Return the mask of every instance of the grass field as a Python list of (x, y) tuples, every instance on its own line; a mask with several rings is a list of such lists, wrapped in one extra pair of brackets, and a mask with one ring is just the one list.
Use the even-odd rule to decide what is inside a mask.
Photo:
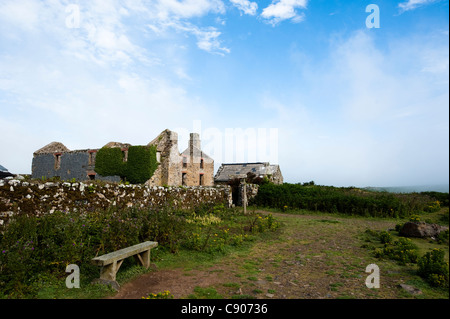
[[(157, 293), (168, 289), (175, 298), (205, 298), (210, 299), (227, 298), (240, 299), (244, 298), (315, 299), (406, 299), (410, 298), (431, 299), (449, 298), (448, 289), (432, 287), (416, 273), (417, 266), (413, 264), (400, 265), (396, 261), (374, 257), (371, 250), (363, 247), (368, 242), (365, 233), (367, 229), (382, 231), (392, 229), (402, 220), (381, 218), (360, 218), (299, 211), (288, 214), (271, 212), (283, 226), (275, 232), (266, 232), (253, 242), (239, 249), (228, 251), (226, 255), (213, 258), (200, 254), (187, 254), (173, 255), (156, 262), (159, 270), (155, 273), (150, 273), (139, 278), (141, 285), (133, 284), (131, 289), (126, 284), (116, 298), (137, 298), (140, 294)], [(369, 289), (365, 284), (365, 280), (369, 274), (365, 272), (366, 266), (373, 263), (378, 265), (380, 270), (380, 289)], [(448, 262), (448, 245), (437, 244), (425, 239), (413, 239), (419, 248), (420, 255), (436, 247), (445, 249)], [(421, 294), (413, 295), (401, 288), (399, 284), (407, 284), (420, 290)], [(426, 217), (438, 220), (442, 214), (449, 213), (447, 208)], [(155, 284), (151, 279), (157, 276), (162, 280)], [(129, 290), (137, 291), (136, 295), (128, 294)], [(393, 238), (397, 237), (396, 231), (391, 231)]]
[[(236, 210), (228, 221), (221, 212), (222, 223), (216, 224), (216, 229), (197, 227), (193, 230), (202, 230), (202, 242), (188, 242), (190, 249), (183, 245), (174, 253), (162, 246), (152, 251), (152, 261), (157, 267), (157, 271), (143, 269), (131, 258), (125, 260), (117, 276), (121, 288), (118, 293), (107, 286), (91, 284), (92, 275), (87, 276), (81, 266), (80, 289), (68, 289), (65, 285), (65, 273), (58, 277), (43, 274), (33, 280), (35, 294), (31, 297), (40, 299), (71, 298), (95, 299), (104, 298), (139, 298), (151, 296), (172, 297), (178, 299), (394, 299), (449, 299), (448, 288), (434, 288), (417, 274), (417, 264), (400, 264), (394, 260), (374, 257), (373, 249), (383, 245), (367, 235), (367, 231), (388, 231), (395, 240), (399, 235), (394, 229), (396, 224), (404, 222), (408, 219), (361, 217), (298, 210), (286, 211), (249, 209), (249, 216), (243, 216)], [(380, 289), (370, 289), (364, 284), (368, 275), (365, 271), (368, 264), (376, 264), (380, 270)], [(439, 244), (429, 239), (413, 239), (421, 256), (435, 247), (446, 250), (445, 258), (448, 263), (448, 244)], [(434, 213), (424, 213), (421, 219), (448, 225), (448, 206)], [(238, 244), (234, 242), (240, 235), (236, 232), (224, 241), (213, 242), (214, 238), (228, 236), (226, 229), (239, 226), (247, 229), (247, 237)], [(399, 284), (407, 284), (420, 290), (420, 294), (413, 295), (401, 288)], [(265, 221), (265, 231), (248, 232), (249, 225), (256, 229), (260, 220)], [(268, 215), (273, 219), (269, 222), (280, 226), (268, 228)], [(212, 215), (206, 215), (211, 222), (215, 220)], [(203, 224), (205, 219), (197, 220)], [(214, 236), (221, 231), (220, 236)]]

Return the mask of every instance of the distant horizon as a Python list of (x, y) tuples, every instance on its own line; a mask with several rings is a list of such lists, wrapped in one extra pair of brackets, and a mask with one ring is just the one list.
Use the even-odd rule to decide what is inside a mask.
[[(313, 180), (310, 181), (286, 182), (283, 183), (292, 184), (301, 184), (308, 183), (313, 181), (315, 185), (322, 186), (344, 187), (343, 188), (349, 187), (353, 187), (361, 189), (367, 189), (379, 191), (383, 191), (399, 193), (405, 193), (420, 192), (433, 191), (446, 193), (450, 193), (450, 183), (427, 184), (415, 185), (391, 186), (365, 186), (345, 185), (347, 186), (339, 185), (333, 185), (317, 183)], [(31, 173), (18, 173), (10, 172), (5, 168), (8, 172), (14, 175), (31, 175)], [(230, 164), (235, 164), (234, 162)], [(214, 172), (217, 173), (217, 171)]]
[[(328, 184), (316, 183), (313, 179), (315, 185), (322, 186), (326, 186), (341, 187), (345, 188), (349, 187), (353, 187), (361, 189), (370, 189), (383, 191), (384, 190), (390, 192), (400, 192), (404, 193), (413, 192), (434, 191), (448, 193), (450, 192), (450, 183), (425, 184), (410, 185), (394, 186), (368, 186), (346, 185), (332, 185)], [(310, 182), (311, 181), (293, 182), (288, 182), (284, 182), (290, 184), (295, 184), (299, 183), (301, 184)]]
[(450, 188), (450, 184), (437, 184), (433, 185), (415, 185), (399, 186), (379, 187), (375, 187), (369, 186), (364, 188), (373, 189), (371, 188), (376, 189), (385, 190), (389, 192), (401, 192), (403, 193), (418, 192), (434, 191), (438, 192), (449, 193)]

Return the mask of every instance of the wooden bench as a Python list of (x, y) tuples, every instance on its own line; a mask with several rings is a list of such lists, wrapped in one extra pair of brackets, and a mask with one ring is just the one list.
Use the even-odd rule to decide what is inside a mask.
[(146, 268), (150, 268), (150, 249), (157, 247), (158, 242), (147, 241), (142, 243), (122, 249), (103, 255), (93, 258), (91, 261), (93, 264), (101, 267), (100, 274), (100, 278), (94, 281), (106, 284), (111, 284), (114, 288), (118, 290), (119, 286), (116, 280), (116, 275), (124, 259), (133, 256)]

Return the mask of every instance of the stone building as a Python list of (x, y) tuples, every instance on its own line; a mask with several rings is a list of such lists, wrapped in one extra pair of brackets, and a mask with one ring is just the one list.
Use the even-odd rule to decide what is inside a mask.
[[(153, 175), (146, 183), (151, 186), (200, 186), (214, 186), (214, 161), (201, 150), (199, 135), (195, 133), (191, 133), (188, 147), (181, 155), (178, 150), (178, 134), (167, 129), (162, 132), (152, 141), (147, 145), (155, 145), (157, 160), (159, 164)], [(103, 180), (115, 182), (120, 182), (120, 176), (101, 176), (95, 170), (96, 153), (100, 149), (70, 150), (60, 142), (52, 142), (33, 153), (32, 170), (32, 178), (51, 178), (56, 177), (62, 180), (70, 180), (74, 179), (78, 181), (93, 180)], [(127, 161), (129, 144), (114, 142), (110, 142), (103, 147), (117, 147), (122, 150), (124, 161)]]
[(191, 133), (190, 136), (189, 147), (181, 154), (182, 158), (182, 185), (197, 185), (214, 186), (214, 160), (211, 158), (201, 150), (201, 146), (199, 134), (195, 133)]
[(242, 163), (222, 164), (218, 170), (216, 174), (214, 179), (216, 183), (221, 184), (225, 184), (235, 178), (235, 176), (242, 175), (248, 175), (246, 174), (251, 173), (258, 177), (262, 178), (266, 177), (275, 184), (283, 184), (283, 177), (279, 165), (272, 165), (267, 162), (258, 162), (254, 163)]
[(58, 178), (62, 180), (70, 180), (74, 179), (79, 181), (99, 179), (101, 180), (120, 181), (120, 178), (116, 177), (103, 177), (98, 175), (95, 171), (95, 156), (98, 149), (70, 150), (63, 144), (59, 142), (52, 142), (33, 153), (32, 168), (32, 178)]
[(178, 133), (168, 130), (164, 130), (161, 134), (147, 145), (156, 145), (157, 159), (160, 164), (147, 184), (151, 185), (184, 186), (214, 186), (214, 160), (202, 151), (198, 133), (190, 133), (190, 139), (188, 148), (180, 154), (178, 150)]

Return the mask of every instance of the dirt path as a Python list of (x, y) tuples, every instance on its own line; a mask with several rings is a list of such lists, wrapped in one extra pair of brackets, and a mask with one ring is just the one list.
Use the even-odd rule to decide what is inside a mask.
[(146, 274), (131, 282), (124, 285), (113, 298), (117, 299), (138, 298), (167, 290), (177, 298), (184, 298), (193, 293), (196, 287), (212, 288), (225, 298), (230, 298), (234, 295), (247, 295), (256, 298), (275, 298), (279, 299), (290, 298), (302, 299), (343, 298), (397, 298), (400, 291), (396, 288), (403, 280), (402, 275), (390, 266), (383, 277), (381, 289), (368, 289), (365, 285), (365, 279), (369, 274), (365, 272), (366, 266), (376, 262), (382, 270), (383, 263), (371, 257), (366, 249), (360, 248), (361, 242), (357, 236), (367, 228), (383, 230), (394, 227), (394, 222), (349, 218), (335, 218), (331, 216), (314, 216), (279, 214), (274, 214), (275, 218), (285, 224), (278, 238), (267, 241), (257, 241), (249, 251), (226, 256), (213, 266), (199, 269), (162, 269)]

